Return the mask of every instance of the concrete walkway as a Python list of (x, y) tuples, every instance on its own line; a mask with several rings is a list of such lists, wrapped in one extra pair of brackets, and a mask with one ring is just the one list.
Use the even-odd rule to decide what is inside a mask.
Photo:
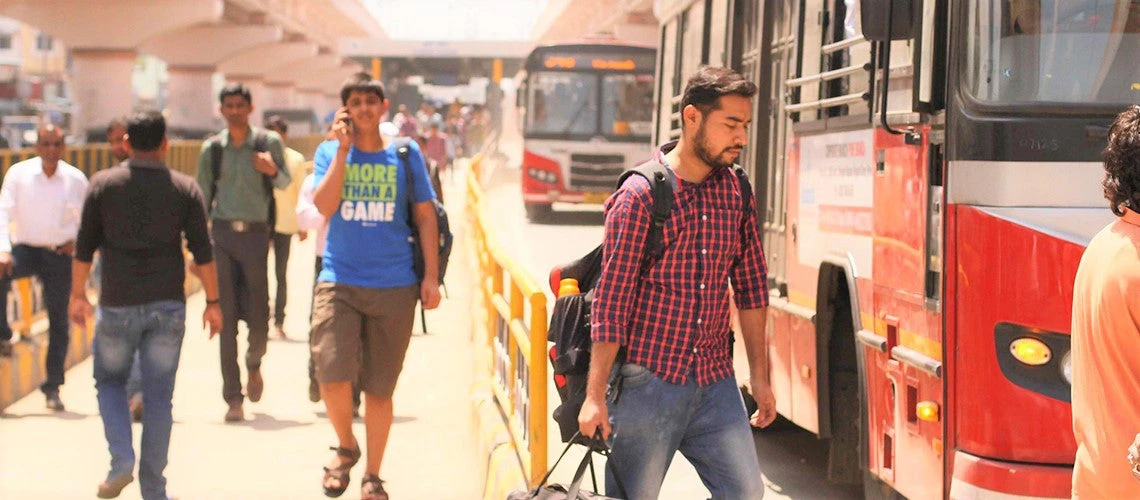
[[(189, 298), (187, 328), (174, 399), (174, 425), (168, 474), (169, 493), (182, 499), (324, 499), (320, 485), (323, 466), (333, 454), (327, 447), (335, 443), (334, 433), (324, 418), (324, 406), (307, 400), (307, 337), (313, 261), (312, 239), (302, 243), (295, 239), (289, 266), (289, 303), (285, 328), (291, 340), (271, 340), (263, 368), (267, 386), (261, 403), (246, 403), (246, 423), (224, 424), (217, 340), (209, 340), (201, 322), (202, 294)], [(469, 330), (468, 302), (471, 296), (463, 259), (453, 258), (448, 282), (450, 294), (439, 310), (427, 314), (429, 335), (422, 335), (418, 317), (415, 332), (395, 397), (396, 418), (381, 474), (393, 499), (476, 499), (482, 492), (481, 463), (475, 452), (476, 425), (471, 409), (470, 394), (473, 359)], [(57, 415), (45, 409), (42, 395), (36, 392), (5, 409), (0, 416), (0, 499), (69, 499), (94, 498), (97, 484), (103, 479), (110, 463), (95, 397), (90, 358), (70, 369), (60, 395), (69, 410)], [(358, 498), (364, 461), (352, 470), (352, 484), (343, 498)], [(122, 498), (139, 498), (137, 482), (123, 491)], [(359, 439), (363, 440), (364, 428), (359, 418), (355, 428)], [(142, 425), (135, 424), (136, 453)], [(461, 207), (452, 207), (453, 218), (460, 217)]]

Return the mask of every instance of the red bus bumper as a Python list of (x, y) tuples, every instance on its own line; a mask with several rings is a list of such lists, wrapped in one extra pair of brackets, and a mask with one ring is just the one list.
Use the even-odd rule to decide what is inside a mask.
[(954, 457), (953, 474), (949, 498), (954, 499), (1008, 499), (1029, 497), (1034, 498), (1067, 499), (1071, 497), (1072, 467), (1006, 462), (982, 458), (957, 450)]

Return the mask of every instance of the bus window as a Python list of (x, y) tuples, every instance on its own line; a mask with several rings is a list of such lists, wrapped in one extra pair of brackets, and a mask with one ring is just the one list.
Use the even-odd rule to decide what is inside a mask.
[(651, 134), (653, 106), (653, 77), (649, 75), (606, 75), (603, 80), (602, 132), (607, 135), (620, 136), (634, 136), (640, 139), (648, 139)]
[[(528, 86), (532, 94), (530, 99), (537, 104), (528, 111), (526, 131), (530, 133), (562, 135), (590, 135), (596, 133), (597, 115), (597, 76), (590, 74), (580, 74), (560, 72), (539, 72), (533, 76)], [(543, 104), (537, 105), (539, 99)]]
[[(832, 21), (829, 25), (833, 27), (824, 34), (824, 45), (832, 44), (857, 38), (862, 36), (859, 13), (860, 7), (860, 0), (834, 0), (830, 13)], [(824, 55), (824, 72), (864, 65), (870, 61), (870, 44), (862, 43)], [(864, 71), (851, 76), (846, 76), (827, 81), (822, 90), (821, 97), (826, 99), (868, 91), (869, 77)], [(870, 112), (866, 101), (824, 109), (824, 115), (831, 117), (853, 115), (863, 115)]]
[(966, 87), (978, 100), (997, 104), (1020, 103), (1043, 103), (1121, 105), (1140, 102), (1140, 35), (1140, 3), (1128, 0), (973, 0), (968, 25)]

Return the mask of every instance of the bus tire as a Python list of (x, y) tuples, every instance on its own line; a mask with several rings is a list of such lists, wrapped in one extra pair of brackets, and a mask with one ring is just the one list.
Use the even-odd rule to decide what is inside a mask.
[(859, 413), (858, 374), (848, 371), (843, 371), (832, 375), (833, 383), (832, 387), (831, 434), (829, 442), (829, 450), (827, 476), (829, 482), (836, 484), (858, 485), (862, 480), (861, 473), (862, 469), (859, 438), (861, 418), (851, 418)]
[(531, 222), (541, 222), (547, 220), (553, 212), (552, 205), (548, 204), (525, 203), (525, 209), (527, 217)]

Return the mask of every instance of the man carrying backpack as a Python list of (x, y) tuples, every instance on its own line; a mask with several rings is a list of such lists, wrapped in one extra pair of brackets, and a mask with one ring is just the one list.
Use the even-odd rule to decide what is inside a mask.
[(228, 422), (244, 421), (242, 384), (237, 356), (238, 319), (247, 322), (249, 346), (245, 359), (248, 374), (247, 392), (251, 402), (260, 401), (264, 385), (260, 367), (267, 346), (269, 314), (267, 265), (268, 251), (275, 213), (273, 189), (283, 189), (290, 184), (291, 177), (286, 165), (280, 137), (277, 133), (249, 126), (249, 116), (254, 111), (249, 90), (241, 84), (229, 84), (219, 93), (220, 112), (227, 122), (227, 128), (204, 142), (198, 161), (197, 180), (205, 196), (210, 219), (224, 322), (220, 342), (221, 369), (223, 377), (223, 396), (228, 406), (224, 419)]
[[(764, 334), (767, 302), (766, 265), (758, 234), (754, 200), (734, 173), (733, 164), (745, 145), (757, 86), (730, 69), (703, 67), (688, 81), (681, 104), (683, 133), (679, 141), (661, 146), (655, 160), (665, 165), (673, 187), (672, 208), (663, 222), (659, 252), (645, 253), (655, 205), (650, 183), (644, 176), (631, 176), (607, 202), (601, 276), (594, 291), (591, 359), (586, 397), (579, 415), (579, 431), (588, 437), (600, 432), (610, 443), (613, 468), (607, 467), (607, 494), (619, 494), (612, 474), (618, 474), (628, 500), (657, 499), (669, 463), (679, 450), (695, 467), (714, 498), (751, 499), (763, 497), (764, 487), (746, 413), (733, 372), (728, 283), (731, 279), (750, 367), (752, 388), (760, 410), (750, 417), (752, 426), (765, 427), (776, 418), (775, 401), (768, 381)], [(620, 350), (624, 357), (609, 384)]]
[[(351, 470), (367, 450), (361, 493), (362, 500), (384, 500), (388, 498), (379, 475), (393, 415), (392, 398), (412, 334), (415, 304), (420, 300), (423, 309), (433, 309), (440, 304), (440, 249), (435, 197), (418, 146), (412, 141), (385, 141), (380, 132), (380, 120), (389, 108), (382, 84), (365, 72), (349, 78), (340, 91), (343, 106), (336, 115), (333, 129), (336, 139), (322, 143), (314, 153), (314, 204), (329, 223), (322, 268), (314, 293), (311, 348), (321, 395), (337, 439), (336, 454), (326, 468), (322, 485), (327, 496), (338, 497), (349, 487)], [(352, 430), (352, 385), (357, 379), (364, 394), (366, 441), (357, 441)], [(421, 238), (422, 274), (418, 274), (411, 236), (418, 233)]]

